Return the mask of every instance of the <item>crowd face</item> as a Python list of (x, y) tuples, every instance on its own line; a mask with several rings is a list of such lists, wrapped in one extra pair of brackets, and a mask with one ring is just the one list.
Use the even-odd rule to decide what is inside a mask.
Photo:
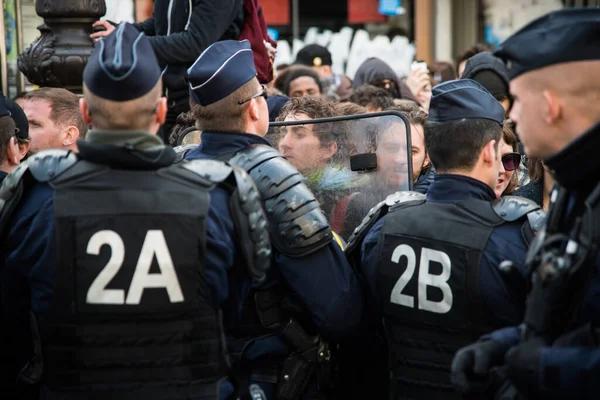
[(380, 135), (379, 141), (376, 152), (378, 166), (377, 173), (380, 184), (386, 187), (397, 188), (399, 189), (408, 183), (408, 168), (406, 146), (406, 136), (403, 124), (398, 123), (393, 125)]
[(301, 97), (307, 95), (313, 96), (322, 94), (317, 83), (312, 77), (308, 76), (302, 76), (297, 78), (290, 82), (289, 86), (289, 90), (288, 97)]
[(411, 132), (411, 146), (413, 173), (413, 181), (416, 182), (420, 175), (423, 168), (428, 160), (428, 158), (425, 150), (424, 135), (424, 130), (422, 125), (416, 125), (410, 124)]
[(29, 124), (29, 132), (31, 143), (31, 152), (35, 153), (45, 149), (58, 148), (62, 148), (64, 135), (60, 126), (56, 124), (51, 117), (52, 110), (51, 103), (45, 100), (39, 99), (34, 100), (25, 100), (20, 102), (21, 106), (27, 117)]
[[(508, 172), (504, 167), (502, 161), (499, 164), (498, 176), (497, 181), (494, 190), (496, 197), (500, 197), (504, 191), (508, 186), (515, 172), (514, 170)], [(513, 152), (513, 148), (502, 139), (501, 139), (498, 146), (500, 160), (503, 155)]]
[[(305, 175), (317, 169), (325, 166), (337, 150), (337, 145), (333, 146), (322, 146), (320, 139), (314, 131), (314, 125), (308, 124), (304, 125), (288, 126), (282, 128), (280, 132), (279, 150), (288, 161), (298, 169), (298, 171)], [(301, 113), (300, 114), (288, 115), (284, 121), (299, 121), (312, 120), (308, 115)]]

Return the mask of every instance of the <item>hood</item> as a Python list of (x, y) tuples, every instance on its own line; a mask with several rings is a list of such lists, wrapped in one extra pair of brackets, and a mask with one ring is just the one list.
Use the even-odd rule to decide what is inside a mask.
[(373, 57), (374, 58), (369, 58), (362, 63), (356, 72), (352, 84), (353, 89), (355, 89), (366, 84), (371, 84), (374, 82), (387, 79), (396, 82), (402, 99), (408, 99), (419, 103), (406, 84), (402, 83), (392, 68), (385, 62), (380, 59)]

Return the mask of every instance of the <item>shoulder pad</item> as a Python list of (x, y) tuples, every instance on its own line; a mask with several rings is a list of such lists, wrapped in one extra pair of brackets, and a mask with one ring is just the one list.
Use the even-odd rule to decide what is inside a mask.
[(230, 177), (233, 171), (232, 167), (224, 162), (210, 159), (203, 160), (194, 160), (181, 162), (181, 167), (192, 172), (214, 184), (222, 183)]
[(33, 177), (40, 182), (48, 182), (61, 174), (76, 163), (78, 160), (78, 156), (72, 151), (61, 149), (54, 149), (50, 150), (45, 150), (38, 153), (29, 158), (26, 162), (29, 166), (28, 168)]
[(536, 234), (544, 228), (546, 221), (547, 213), (541, 208), (527, 214), (528, 222), (532, 230)]
[(383, 201), (379, 203), (370, 210), (359, 226), (355, 229), (350, 238), (346, 250), (347, 254), (351, 254), (358, 249), (359, 250), (362, 242), (375, 223), (397, 205), (412, 201), (423, 200), (427, 197), (421, 193), (410, 191), (400, 191), (390, 195)]
[(174, 164), (177, 163), (182, 162), (189, 151), (194, 149), (199, 146), (195, 144), (190, 144), (186, 145), (182, 145), (174, 147), (173, 150), (175, 151), (176, 155), (175, 159)]
[(29, 168), (28, 162), (23, 162), (16, 167), (12, 172), (8, 174), (2, 183), (0, 190), (0, 213), (3, 203), (7, 201), (12, 197), (15, 192), (18, 185)]
[(248, 172), (256, 184), (266, 210), (269, 223), (272, 245), (281, 252), (291, 257), (302, 257), (328, 245), (333, 239), (332, 231), (326, 218), (321, 211), (320, 206), (314, 195), (303, 182), (305, 178), (278, 151), (267, 145), (251, 145), (240, 151), (230, 160), (231, 164), (238, 166)]
[(492, 208), (500, 218), (507, 222), (512, 222), (516, 221), (530, 213), (539, 209), (540, 209), (538, 204), (528, 199), (516, 196), (504, 196), (492, 201)]
[(239, 151), (231, 158), (230, 162), (249, 172), (257, 166), (270, 159), (277, 158), (284, 158), (276, 149), (267, 145), (256, 144), (254, 145), (250, 145)]
[(265, 145), (252, 145), (237, 153), (229, 162), (238, 166), (248, 172), (256, 183), (263, 200), (271, 199), (283, 193), (294, 186), (304, 182), (304, 178), (293, 165), (288, 162), (277, 150)]
[(270, 266), (271, 256), (271, 246), (266, 213), (263, 208), (259, 192), (250, 176), (243, 170), (237, 167), (233, 167), (233, 173), (235, 177), (237, 189), (232, 196), (231, 205), (234, 223), (238, 232), (238, 236), (240, 239), (240, 247), (247, 265), (248, 271), (255, 282), (259, 283), (263, 281)]

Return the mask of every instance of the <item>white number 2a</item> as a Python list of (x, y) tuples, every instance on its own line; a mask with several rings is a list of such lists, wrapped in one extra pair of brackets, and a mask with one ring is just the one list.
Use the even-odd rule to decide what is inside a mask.
[[(420, 259), (418, 279), (418, 308), (427, 311), (442, 314), (449, 312), (451, 310), (453, 302), (453, 296), (450, 285), (446, 282), (449, 280), (451, 272), (451, 262), (449, 256), (445, 253), (440, 251), (422, 247)], [(404, 256), (407, 260), (406, 268), (394, 286), (391, 293), (390, 302), (396, 304), (408, 307), (414, 308), (414, 297), (403, 293), (402, 292), (414, 274), (416, 266), (416, 255), (414, 250), (409, 246), (404, 244), (396, 247), (393, 252), (391, 261), (395, 263), (399, 263), (400, 258)], [(443, 294), (442, 300), (438, 302), (431, 301), (427, 299), (427, 286), (432, 286), (440, 289)], [(430, 274), (429, 267), (431, 261), (441, 264), (443, 272), (439, 275)]]
[[(144, 288), (166, 288), (171, 303), (182, 302), (184, 298), (166, 242), (163, 232), (159, 230), (149, 230), (146, 235), (129, 289), (126, 297), (123, 289), (106, 289), (106, 287), (115, 276), (122, 266), (125, 256), (125, 248), (123, 240), (116, 232), (109, 230), (103, 230), (94, 234), (90, 239), (87, 246), (87, 254), (94, 255), (99, 255), (102, 247), (107, 244), (111, 250), (111, 255), (108, 262), (90, 286), (85, 301), (90, 304), (126, 304), (139, 305)], [(161, 273), (159, 274), (148, 274), (155, 256)]]

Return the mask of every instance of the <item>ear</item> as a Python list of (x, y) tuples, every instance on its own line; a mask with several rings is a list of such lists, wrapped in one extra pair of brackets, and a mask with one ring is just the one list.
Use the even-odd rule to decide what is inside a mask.
[(325, 157), (328, 159), (332, 158), (333, 156), (337, 151), (338, 150), (338, 146), (336, 142), (329, 142), (328, 144), (322, 147), (322, 149), (324, 152)]
[(549, 90), (544, 90), (542, 93), (545, 100), (545, 114), (544, 119), (548, 125), (554, 124), (562, 115), (562, 107), (557, 96), (553, 92)]
[(431, 163), (430, 159), (427, 153), (426, 153), (423, 163), (423, 167), (426, 168), (424, 167), (429, 167)]
[(482, 151), (481, 156), (485, 164), (489, 164), (493, 165), (496, 161), (498, 159), (497, 148), (495, 147), (497, 142), (494, 140), (492, 140), (485, 145)]
[(88, 125), (92, 123), (91, 113), (90, 112), (86, 101), (84, 97), (83, 97), (79, 99), (79, 102), (80, 112), (86, 125)]
[(17, 143), (19, 151), (19, 160), (23, 160), (27, 155), (31, 147), (31, 143), (29, 140), (22, 143), (20, 143), (15, 139)]
[(158, 102), (156, 108), (156, 112), (155, 112), (157, 124), (162, 125), (165, 123), (168, 109), (166, 97), (161, 97)]
[(259, 110), (257, 99), (253, 99), (249, 102), (248, 109), (248, 114), (247, 114), (251, 120), (252, 121), (254, 122), (260, 120), (261, 115), (260, 108)]
[(8, 160), (10, 164), (16, 165), (20, 164), (21, 158), (22, 160), (21, 154), (19, 150), (19, 145), (17, 140), (14, 136), (10, 138), (7, 148), (7, 160)]
[(62, 142), (63, 147), (69, 147), (75, 144), (79, 138), (79, 131), (77, 127), (73, 126), (70, 126), (66, 127), (64, 132), (63, 143)]

